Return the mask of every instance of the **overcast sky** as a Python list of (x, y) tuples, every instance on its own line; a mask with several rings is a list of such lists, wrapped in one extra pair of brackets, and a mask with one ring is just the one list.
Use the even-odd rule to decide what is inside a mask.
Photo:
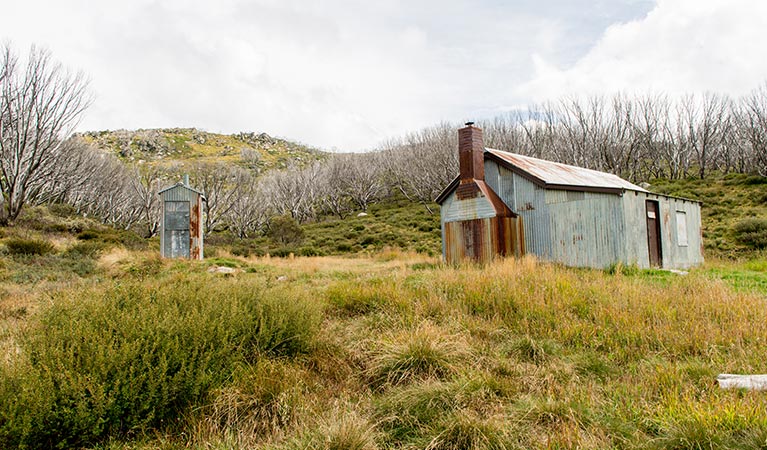
[(708, 91), (742, 95), (767, 80), (766, 50), (767, 0), (383, 0), (377, 1), (309, 0), (25, 0), (5, 3), (0, 14), (0, 37), (24, 53), (32, 43), (48, 48), (56, 59), (89, 75), (95, 102), (83, 117), (79, 130), (170, 127), (195, 127), (214, 132), (262, 131), (323, 148), (353, 151), (370, 149), (386, 139), (442, 121), (457, 122), (488, 117), (566, 94), (662, 91), (671, 94)]

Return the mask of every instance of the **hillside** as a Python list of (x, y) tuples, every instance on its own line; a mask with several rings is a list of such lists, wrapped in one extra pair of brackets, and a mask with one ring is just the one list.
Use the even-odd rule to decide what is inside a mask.
[(149, 164), (170, 164), (174, 161), (226, 162), (254, 170), (258, 172), (275, 168), (286, 168), (291, 162), (300, 166), (312, 161), (325, 159), (326, 153), (305, 145), (274, 137), (264, 133), (242, 133), (227, 135), (206, 132), (191, 128), (101, 131), (80, 133), (79, 137), (97, 147), (115, 154), (125, 161), (138, 162), (145, 162)]

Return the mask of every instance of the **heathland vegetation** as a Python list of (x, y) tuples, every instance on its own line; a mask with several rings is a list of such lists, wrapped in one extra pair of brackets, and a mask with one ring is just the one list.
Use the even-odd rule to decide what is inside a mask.
[[(4, 448), (172, 448), (370, 449), (383, 448), (482, 449), (535, 448), (759, 448), (767, 438), (764, 392), (720, 391), (715, 382), (716, 374), (765, 372), (767, 273), (763, 252), (743, 261), (715, 260), (685, 276), (616, 266), (608, 271), (569, 269), (526, 258), (479, 266), (448, 267), (426, 254), (389, 249), (352, 257), (236, 257), (223, 250), (203, 263), (163, 260), (140, 239), (79, 218), (59, 219), (62, 224), (88, 227), (76, 235), (59, 229), (27, 230), (27, 246), (13, 245), (15, 229), (4, 229), (0, 301), (0, 445)], [(212, 271), (227, 266), (232, 273)]]

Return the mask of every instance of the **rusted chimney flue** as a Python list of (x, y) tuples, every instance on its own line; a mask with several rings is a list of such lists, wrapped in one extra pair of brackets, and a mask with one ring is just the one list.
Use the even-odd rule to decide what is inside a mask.
[(484, 154), (483, 133), (481, 129), (474, 126), (474, 122), (467, 122), (464, 128), (459, 129), (459, 155), (460, 177), (461, 183), (467, 182), (473, 180), (484, 181)]

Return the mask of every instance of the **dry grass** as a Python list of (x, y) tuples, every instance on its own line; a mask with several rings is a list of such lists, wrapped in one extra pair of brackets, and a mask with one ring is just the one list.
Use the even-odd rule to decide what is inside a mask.
[[(763, 276), (766, 267), (756, 263), (712, 263), (685, 276), (625, 269), (616, 273), (563, 268), (527, 258), (501, 261), (487, 266), (448, 267), (421, 255), (389, 251), (369, 257), (219, 258), (201, 263), (183, 263), (158, 260), (153, 254), (115, 250), (102, 256), (98, 265), (109, 278), (177, 283), (189, 277), (212, 280), (230, 293), (256, 282), (285, 297), (302, 295), (318, 303), (325, 316), (319, 340), (310, 354), (231, 368), (230, 382), (213, 393), (209, 400), (184, 414), (178, 425), (131, 440), (117, 436), (115, 448), (276, 448), (359, 449), (392, 448), (757, 448), (766, 444), (767, 420), (764, 392), (720, 391), (715, 382), (717, 373), (767, 373), (767, 296), (755, 283), (745, 290), (717, 273)], [(235, 265), (240, 272), (230, 278), (205, 272), (210, 264)], [(0, 320), (8, 331), (31, 319)], [(18, 301), (39, 304), (43, 298), (31, 296)]]

